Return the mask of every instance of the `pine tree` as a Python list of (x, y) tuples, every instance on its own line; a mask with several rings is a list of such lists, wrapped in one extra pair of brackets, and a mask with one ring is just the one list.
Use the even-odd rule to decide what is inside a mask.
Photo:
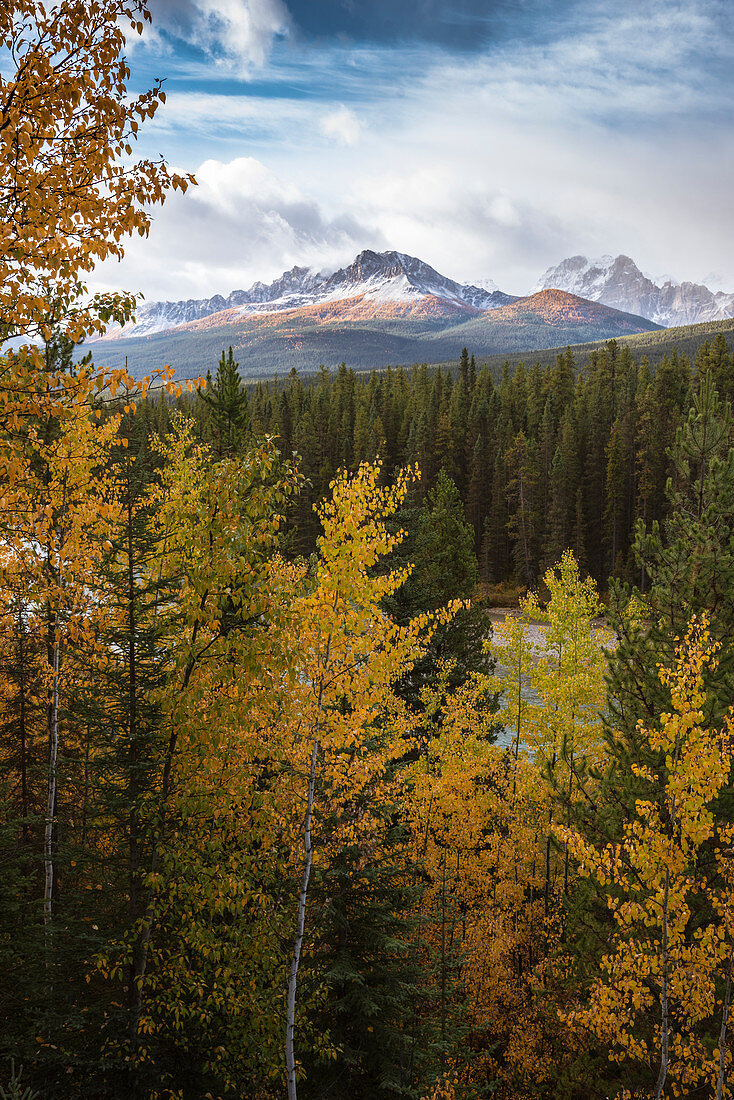
[[(710, 705), (717, 706), (719, 715), (734, 695), (734, 601), (734, 448), (731, 444), (731, 406), (720, 401), (710, 375), (704, 376), (687, 419), (678, 430), (671, 458), (673, 472), (666, 487), (668, 519), (647, 529), (638, 523), (634, 549), (639, 567), (643, 565), (650, 582), (641, 608), (628, 615), (625, 610), (630, 593), (618, 586), (614, 591), (612, 624), (621, 636), (611, 668), (610, 688), (614, 702), (614, 723), (632, 739), (638, 718), (650, 721), (667, 707), (666, 695), (657, 675), (658, 662), (673, 662), (676, 640), (683, 636), (690, 617), (706, 611), (710, 616), (712, 637), (723, 646), (717, 667), (717, 689), (707, 688)], [(649, 620), (649, 626), (641, 626), (641, 617)]]
[[(397, 621), (406, 624), (416, 613), (434, 611), (455, 599), (470, 601), (475, 594), (478, 576), (473, 529), (466, 521), (457, 488), (442, 469), (420, 512), (401, 516), (399, 520), (408, 519), (408, 538), (402, 551), (405, 561), (414, 563), (411, 576), (386, 606)], [(449, 624), (438, 627), (425, 654), (400, 684), (400, 693), (416, 709), (420, 709), (420, 691), (427, 684), (435, 684), (441, 673), (442, 661), (451, 665), (448, 681), (449, 690), (464, 682), (471, 673), (488, 667), (483, 645), (489, 626), (486, 614), (479, 603), (474, 603), (458, 612)]]
[(201, 399), (210, 409), (213, 422), (213, 434), (218, 458), (235, 452), (242, 441), (247, 418), (248, 403), (247, 392), (243, 389), (238, 364), (233, 357), (233, 350), (230, 345), (226, 358), (223, 350), (218, 365), (216, 379), (212, 381), (211, 371), (207, 373), (207, 388), (201, 391)]

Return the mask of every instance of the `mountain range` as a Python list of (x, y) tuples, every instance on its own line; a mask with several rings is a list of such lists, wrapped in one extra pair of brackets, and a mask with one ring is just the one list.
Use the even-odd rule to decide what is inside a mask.
[(691, 282), (678, 283), (667, 279), (660, 286), (643, 274), (630, 257), (622, 255), (616, 257), (604, 256), (595, 260), (579, 255), (564, 260), (544, 273), (535, 289), (539, 290), (551, 287), (563, 290), (617, 309), (640, 315), (664, 327), (670, 327), (726, 319), (734, 316), (734, 293), (714, 292), (705, 286)]
[(296, 266), (268, 285), (257, 281), (251, 288), (209, 298), (174, 302), (155, 302), (141, 306), (136, 321), (94, 342), (94, 360), (100, 366), (116, 365), (124, 354), (137, 371), (171, 364), (183, 378), (203, 373), (215, 364), (222, 348), (232, 344), (244, 377), (255, 377), (285, 369), (314, 370), (346, 361), (358, 369), (379, 368), (391, 363), (435, 362), (456, 358), (464, 344), (480, 355), (528, 351), (649, 331), (666, 325), (734, 316), (734, 295), (716, 294), (693, 283), (654, 285), (628, 257), (590, 259), (575, 256), (546, 271), (533, 293), (519, 297), (502, 292), (490, 279), (480, 285), (462, 284), (444, 276), (418, 258), (394, 251), (380, 252), (362, 251), (351, 264), (330, 274)]
[(268, 285), (256, 281), (248, 290), (235, 290), (226, 297), (217, 294), (211, 298), (172, 302), (153, 302), (140, 308), (138, 321), (111, 335), (127, 338), (152, 334), (217, 315), (226, 322), (260, 313), (281, 313), (323, 305), (330, 314), (338, 313), (349, 320), (406, 317), (472, 316), (484, 310), (497, 308), (516, 300), (513, 296), (503, 293), (493, 284), (483, 287), (460, 284), (443, 276), (421, 260), (401, 253), (362, 251), (349, 266), (327, 274), (296, 266)]

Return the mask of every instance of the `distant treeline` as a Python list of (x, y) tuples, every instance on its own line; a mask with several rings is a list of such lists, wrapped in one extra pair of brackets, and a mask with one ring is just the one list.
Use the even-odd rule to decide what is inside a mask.
[[(550, 366), (519, 364), (512, 374), (507, 363), (499, 382), (464, 349), (457, 371), (419, 366), (359, 374), (345, 366), (304, 379), (294, 369), (284, 380), (261, 383), (244, 390), (230, 350), (204, 393), (180, 402), (218, 454), (241, 450), (253, 437), (276, 436), (282, 453), (297, 452), (308, 485), (291, 506), (288, 547), (295, 554), (310, 554), (320, 529), (312, 506), (326, 495), (329, 483), (340, 468), (355, 469), (360, 461), (382, 457), (387, 474), (403, 465), (417, 463), (422, 475), (414, 504), (421, 504), (442, 470), (456, 483), (474, 538), (481, 579), (487, 584), (511, 582), (531, 587), (567, 547), (602, 586), (613, 575), (633, 580), (644, 590), (645, 580), (630, 551), (637, 519), (648, 524), (665, 519), (665, 486), (672, 473), (668, 451), (689, 408), (700, 377), (709, 370), (722, 398), (734, 397), (733, 352), (722, 333), (700, 346), (692, 361), (675, 350), (653, 370), (646, 357), (635, 358), (631, 350), (613, 340), (578, 363), (569, 348)], [(138, 416), (152, 430), (164, 429), (171, 414), (171, 404), (163, 398), (140, 405)]]

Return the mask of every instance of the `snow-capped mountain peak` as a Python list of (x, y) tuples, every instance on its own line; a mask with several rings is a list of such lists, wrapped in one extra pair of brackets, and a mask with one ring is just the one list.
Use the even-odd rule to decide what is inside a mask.
[(364, 249), (348, 266), (329, 274), (297, 265), (269, 284), (257, 281), (247, 290), (235, 290), (226, 297), (219, 295), (206, 299), (172, 302), (153, 302), (140, 307), (137, 321), (110, 335), (126, 337), (148, 335), (231, 310), (241, 316), (256, 313), (273, 313), (359, 298), (371, 309), (387, 309), (391, 303), (402, 303), (403, 313), (413, 302), (417, 306), (433, 298), (448, 308), (471, 313), (500, 307), (514, 301), (515, 297), (502, 293), (491, 281), (483, 286), (461, 284), (442, 275), (422, 260), (397, 251), (376, 252)]
[(600, 300), (599, 296), (611, 283), (620, 282), (627, 284), (645, 278), (630, 257), (621, 254), (615, 258), (610, 255), (604, 255), (596, 259), (590, 259), (582, 255), (576, 255), (566, 259), (556, 266), (548, 269), (541, 278), (534, 291), (545, 289), (562, 289), (591, 300)]
[(364, 249), (348, 267), (340, 269), (328, 278), (323, 287), (324, 298), (329, 299), (359, 294), (377, 295), (384, 300), (398, 300), (429, 295), (479, 309), (495, 308), (512, 299), (495, 288), (490, 291), (477, 286), (460, 284), (440, 274), (431, 266), (418, 258), (394, 251), (378, 253)]
[(688, 282), (678, 283), (670, 280), (658, 285), (640, 270), (631, 258), (622, 254), (615, 257), (605, 255), (595, 260), (579, 255), (570, 257), (545, 272), (535, 289), (556, 288), (604, 304), (616, 309), (640, 315), (664, 326), (671, 326), (725, 319), (734, 315), (734, 294), (714, 293), (705, 286)]

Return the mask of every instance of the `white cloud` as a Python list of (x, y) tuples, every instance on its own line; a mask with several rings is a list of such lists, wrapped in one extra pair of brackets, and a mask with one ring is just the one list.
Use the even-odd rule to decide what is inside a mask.
[[(304, 51), (295, 40), (267, 73), (284, 94), (268, 98), (174, 90), (148, 131), (154, 138), (151, 155), (166, 146), (189, 171), (202, 161), (200, 189), (167, 201), (148, 242), (130, 242), (129, 260), (113, 282), (145, 290), (147, 297), (205, 295), (273, 277), (295, 263), (327, 267), (342, 263), (363, 247), (392, 247), (420, 256), (451, 277), (469, 281), (492, 277), (504, 291), (526, 293), (545, 269), (567, 255), (626, 252), (645, 269), (700, 281), (715, 268), (725, 289), (734, 289), (734, 212), (729, 195), (734, 168), (734, 138), (729, 111), (734, 40), (721, 32), (720, 13), (727, 9), (715, 0), (644, 0), (635, 6), (589, 0), (584, 22), (543, 45), (524, 40), (453, 60), (441, 51), (373, 50), (343, 44)], [(200, 13), (203, 0), (155, 0)]]
[(237, 217), (245, 204), (255, 202), (262, 209), (291, 206), (302, 200), (297, 189), (293, 184), (282, 181), (256, 159), (251, 157), (240, 157), (226, 164), (213, 159), (205, 161), (196, 171), (198, 186), (191, 194), (192, 201), (204, 208), (216, 210), (229, 217)]
[(274, 40), (291, 32), (291, 18), (283, 0), (151, 0), (154, 34), (163, 31), (170, 36), (181, 39), (202, 49), (218, 62), (227, 64), (245, 77), (264, 65)]
[(338, 109), (329, 113), (322, 119), (320, 128), (324, 135), (337, 141), (344, 145), (353, 146), (358, 142), (362, 127), (359, 119), (354, 112), (341, 104)]
[(242, 157), (227, 163), (209, 159), (196, 170), (199, 186), (183, 195), (173, 194), (156, 214), (148, 239), (131, 238), (123, 261), (101, 264), (90, 281), (93, 290), (120, 288), (144, 291), (147, 300), (204, 297), (250, 286), (255, 280), (269, 281), (296, 264), (331, 269), (350, 260), (361, 247), (388, 247), (380, 233), (347, 212), (329, 212), (290, 182), (284, 181), (254, 158)]

